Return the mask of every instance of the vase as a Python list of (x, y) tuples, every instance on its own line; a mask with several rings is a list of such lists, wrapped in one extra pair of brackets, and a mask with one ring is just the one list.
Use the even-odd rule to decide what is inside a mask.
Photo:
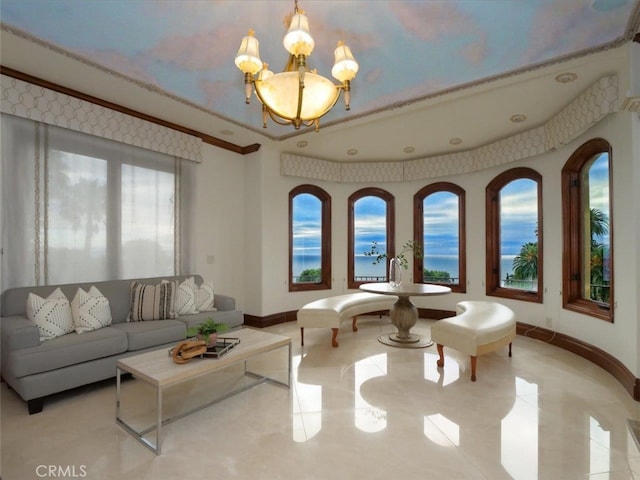
[(399, 259), (395, 257), (390, 259), (389, 270), (389, 282), (392, 287), (399, 287), (402, 283), (402, 267)]
[[(207, 343), (207, 347), (209, 348), (214, 347), (216, 346), (217, 338), (217, 332), (215, 333), (211, 333), (209, 336)], [(198, 339), (203, 341), (205, 340), (202, 335), (198, 335)]]

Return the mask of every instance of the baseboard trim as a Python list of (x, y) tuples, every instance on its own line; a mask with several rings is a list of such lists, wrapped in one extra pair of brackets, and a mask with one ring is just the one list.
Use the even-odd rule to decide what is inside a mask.
[(632, 372), (620, 361), (608, 353), (590, 344), (583, 341), (555, 331), (520, 322), (517, 322), (517, 334), (526, 337), (542, 341), (571, 352), (582, 357), (598, 366), (602, 368), (614, 377), (636, 401), (640, 401), (640, 379), (634, 376)]
[(245, 325), (257, 328), (263, 328), (291, 321), (296, 321), (297, 310), (292, 311), (282, 312), (272, 314), (267, 316), (257, 316), (244, 314), (244, 323)]
[[(542, 341), (563, 349), (580, 356), (603, 369), (614, 377), (636, 401), (640, 401), (640, 378), (635, 377), (631, 371), (620, 361), (608, 353), (586, 342), (552, 330), (521, 322), (517, 322), (516, 330), (518, 335)], [(245, 314), (244, 319), (245, 325), (258, 328), (263, 328), (296, 320), (297, 310), (272, 314), (264, 317)], [(428, 309), (418, 309), (419, 317), (437, 320), (457, 315), (455, 311)], [(371, 312), (372, 315), (381, 314), (387, 314), (387, 312)]]
[[(276, 313), (266, 316), (257, 316), (246, 314), (244, 314), (244, 323), (245, 325), (257, 328), (263, 328), (291, 321), (296, 321), (297, 317), (297, 310), (289, 311)], [(418, 309), (419, 317), (437, 320), (457, 315), (455, 311), (428, 309), (423, 309)], [(367, 315), (388, 315), (388, 311), (367, 312)]]

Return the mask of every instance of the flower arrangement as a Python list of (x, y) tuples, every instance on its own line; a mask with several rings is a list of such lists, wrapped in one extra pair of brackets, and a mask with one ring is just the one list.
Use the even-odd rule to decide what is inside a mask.
[[(404, 269), (408, 269), (408, 260), (405, 255), (412, 250), (417, 258), (422, 258), (423, 253), (423, 249), (422, 245), (412, 240), (409, 240), (403, 245), (401, 251), (395, 257)], [(374, 241), (369, 252), (363, 252), (365, 256), (370, 256), (375, 257), (372, 264), (378, 264), (383, 260), (387, 258), (387, 254), (379, 250), (378, 243)]]

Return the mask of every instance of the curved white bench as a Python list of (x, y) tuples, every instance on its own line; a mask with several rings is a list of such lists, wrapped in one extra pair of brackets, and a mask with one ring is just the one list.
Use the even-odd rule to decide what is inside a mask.
[(443, 347), (446, 346), (470, 355), (471, 359), (471, 381), (476, 382), (476, 374), (477, 356), (494, 351), (509, 344), (509, 356), (511, 357), (512, 342), (516, 335), (516, 320), (515, 313), (509, 308), (497, 302), (483, 301), (463, 301), (456, 304), (457, 316), (443, 319), (436, 322), (431, 328), (431, 339), (436, 343), (439, 356), (438, 367), (444, 367)]
[(341, 323), (344, 319), (352, 318), (352, 330), (357, 332), (357, 316), (362, 314), (390, 309), (397, 300), (396, 296), (359, 292), (320, 299), (309, 303), (300, 308), (297, 313), (297, 323), (301, 331), (301, 345), (304, 345), (304, 327), (332, 328), (332, 347), (338, 347), (337, 337)]

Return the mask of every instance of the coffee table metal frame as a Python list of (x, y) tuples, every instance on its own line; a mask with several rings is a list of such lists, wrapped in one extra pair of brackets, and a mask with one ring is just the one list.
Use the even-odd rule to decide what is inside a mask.
[[(116, 372), (116, 422), (126, 431), (157, 455), (161, 455), (161, 439), (162, 427), (177, 420), (265, 382), (269, 382), (290, 388), (292, 364), (291, 351), (291, 338), (249, 329), (243, 329), (232, 333), (241, 339), (241, 343), (222, 358), (195, 358), (186, 364), (176, 365), (168, 355), (166, 348), (120, 359), (117, 363)], [(163, 419), (162, 410), (163, 393), (165, 388), (235, 365), (244, 362), (244, 375), (255, 380), (197, 407), (182, 413)], [(137, 379), (145, 382), (156, 388), (156, 423), (139, 432), (120, 417), (121, 397), (121, 376), (123, 372), (130, 373)], [(288, 348), (287, 382), (285, 382), (247, 370), (247, 360), (262, 354), (274, 351), (284, 347)], [(155, 430), (155, 444), (144, 436)]]

